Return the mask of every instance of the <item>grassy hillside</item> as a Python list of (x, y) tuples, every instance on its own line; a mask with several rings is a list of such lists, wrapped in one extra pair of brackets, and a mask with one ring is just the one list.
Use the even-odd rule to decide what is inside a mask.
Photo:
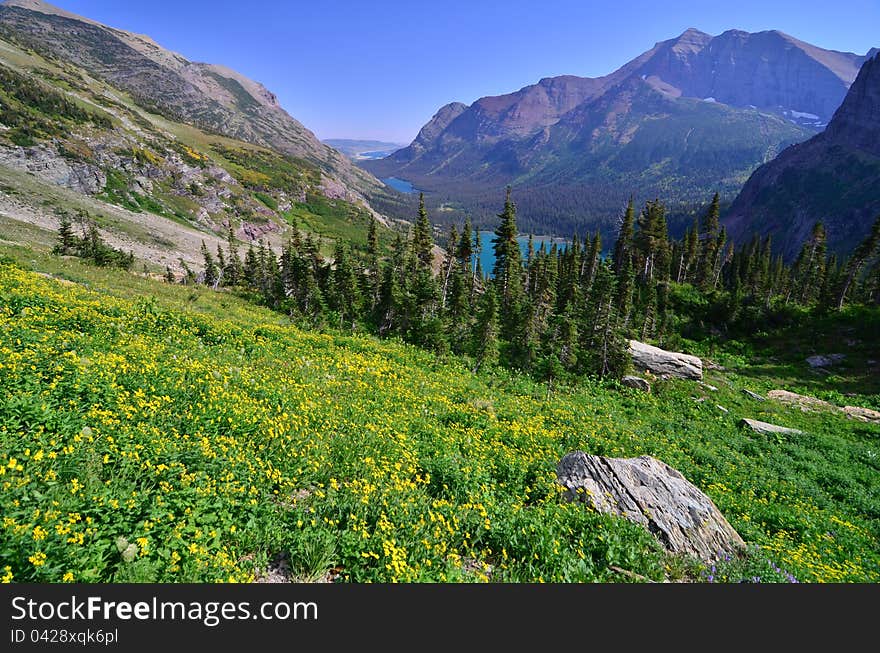
[[(716, 391), (688, 382), (658, 383), (651, 395), (588, 381), (575, 388), (553, 388), (496, 369), (474, 376), (458, 360), (442, 360), (411, 347), (364, 337), (303, 332), (229, 294), (158, 283), (140, 276), (50, 257), (33, 250), (0, 245), (0, 376), (0, 576), (11, 581), (249, 581), (285, 554), (295, 579), (334, 578), (345, 581), (629, 581), (614, 566), (654, 579), (880, 581), (880, 494), (877, 427), (849, 420), (837, 413), (809, 413), (747, 398), (740, 388), (765, 389), (770, 383), (734, 352), (715, 352), (734, 372), (710, 372)], [(711, 497), (735, 528), (755, 547), (749, 557), (705, 569), (663, 556), (653, 538), (637, 526), (564, 503), (554, 481), (556, 461), (573, 448), (611, 456), (653, 455), (676, 467)], [(805, 435), (770, 438), (741, 430), (735, 423), (743, 415), (802, 429)]]
[[(264, 239), (277, 248), (288, 235), (291, 222), (315, 236), (328, 254), (337, 238), (363, 246), (372, 212), (356, 194), (332, 179), (328, 170), (311, 161), (213, 133), (150, 112), (125, 93), (72, 64), (36, 53), (12, 42), (2, 41), (0, 53), (0, 215), (52, 230), (63, 213), (77, 217), (83, 211), (95, 220), (111, 243), (150, 262), (158, 272), (168, 265), (180, 271), (179, 258), (191, 265), (200, 261), (199, 246), (204, 239), (212, 251), (231, 226), (242, 241)], [(390, 243), (391, 231), (382, 226), (379, 238)]]

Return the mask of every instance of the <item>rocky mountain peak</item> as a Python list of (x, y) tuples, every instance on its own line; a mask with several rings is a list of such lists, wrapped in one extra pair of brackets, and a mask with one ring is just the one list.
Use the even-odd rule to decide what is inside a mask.
[(875, 55), (865, 63), (842, 104), (835, 114), (825, 133), (825, 137), (835, 143), (870, 153), (880, 157), (880, 56)]

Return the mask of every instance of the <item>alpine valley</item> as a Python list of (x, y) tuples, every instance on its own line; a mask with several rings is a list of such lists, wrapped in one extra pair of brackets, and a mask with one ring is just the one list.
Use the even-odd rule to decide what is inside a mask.
[[(604, 78), (551, 77), (508, 95), (443, 106), (408, 146), (366, 138), (318, 140), (265, 86), (225, 66), (192, 61), (144, 36), (96, 22), (37, 0), (4, 0), (0, 10), (0, 583), (363, 583), (879, 583), (880, 573), (880, 57), (821, 49), (778, 31), (705, 33), (692, 29), (651, 49)], [(363, 16), (389, 17), (388, 3), (238, 3), (154, 1), (117, 3), (105, 14), (133, 25), (151, 16), (156, 35), (182, 34), (188, 53), (215, 42), (212, 29), (195, 32), (184, 18), (205, 15), (236, 34), (223, 48), (246, 48), (258, 38), (280, 57), (254, 56), (259, 70), (282, 69), (313, 107), (316, 133), (395, 139), (406, 118), (402, 97), (440, 83), (451, 53), (389, 26), (367, 34)], [(457, 599), (437, 609), (401, 595), (400, 610), (372, 600), (352, 602), (360, 623), (427, 619), (422, 635), (467, 613)], [(478, 10), (468, 8), (451, 27), (430, 19), (419, 26), (452, 48), (466, 26), (488, 35)], [(487, 624), (512, 620), (505, 603), (481, 594), (474, 616)], [(366, 76), (355, 73), (368, 48), (400, 55)], [(189, 616), (204, 646), (237, 631)], [(318, 634), (339, 644), (341, 611), (324, 620)], [(729, 628), (715, 602), (708, 620), (676, 608), (675, 616)], [(433, 80), (401, 74), (397, 62), (435, 67)], [(533, 622), (536, 604), (562, 615), (545, 596), (519, 604)], [(297, 57), (265, 36), (269, 28), (300, 47)], [(508, 54), (470, 43), (509, 68)], [(271, 629), (254, 615), (247, 623), (264, 639)], [(626, 3), (594, 2), (618, 17)], [(308, 596), (306, 589), (286, 587), (274, 596)], [(328, 87), (298, 83), (303, 70)], [(408, 16), (437, 10), (408, 2)], [(158, 620), (137, 637), (162, 635)]]
[(716, 190), (729, 203), (758, 165), (769, 162), (788, 146), (805, 140), (824, 130), (868, 56), (822, 49), (778, 31), (754, 33), (732, 30), (715, 37), (692, 28), (679, 36), (662, 42), (610, 74), (597, 78), (563, 76), (547, 78), (507, 95), (481, 98), (469, 106), (455, 102), (440, 108), (409, 146), (382, 160), (360, 162), (363, 167), (381, 177), (397, 177), (431, 193), (428, 201), (461, 211), (440, 212), (441, 219), (460, 219), (460, 212), (471, 212), (478, 223), (489, 223), (495, 211), (493, 201), (507, 183), (514, 187), (524, 230), (565, 235), (602, 226), (603, 236), (612, 237), (621, 211), (631, 194), (639, 202), (659, 197), (674, 213), (687, 213), (696, 205), (705, 204)]

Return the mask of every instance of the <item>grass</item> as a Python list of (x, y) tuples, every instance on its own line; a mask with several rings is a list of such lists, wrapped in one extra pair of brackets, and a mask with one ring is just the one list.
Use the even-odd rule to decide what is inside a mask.
[[(688, 382), (658, 382), (650, 395), (595, 381), (554, 389), (509, 372), (491, 370), (474, 377), (460, 360), (438, 358), (412, 347), (363, 336), (302, 332), (275, 314), (223, 293), (163, 284), (141, 276), (102, 269), (20, 248), (0, 246), (0, 253), (62, 280), (48, 279), (10, 264), (0, 265), (0, 496), (4, 509), (0, 540), (0, 575), (14, 581), (109, 581), (131, 579), (165, 582), (250, 580), (282, 553), (300, 577), (318, 578), (332, 566), (346, 582), (625, 581), (612, 566), (655, 580), (678, 575), (707, 580), (880, 581), (880, 495), (877, 426), (850, 421), (838, 413), (810, 413), (747, 398), (740, 390), (761, 382), (745, 365), (734, 373), (712, 372), (707, 380), (717, 391)], [(564, 502), (555, 481), (555, 462), (573, 449), (609, 456), (653, 455), (675, 467), (707, 493), (754, 550), (746, 559), (725, 562), (716, 571), (668, 558), (641, 527)], [(752, 417), (802, 429), (805, 435), (768, 438), (738, 428), (739, 417)]]

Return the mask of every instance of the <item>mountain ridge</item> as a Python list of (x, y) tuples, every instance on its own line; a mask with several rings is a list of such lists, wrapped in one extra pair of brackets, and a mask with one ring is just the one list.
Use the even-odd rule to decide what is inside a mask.
[(178, 53), (165, 49), (149, 37), (104, 25), (96, 21), (76, 15), (39, 0), (4, 0), (0, 5), (0, 33), (24, 43), (35, 50), (73, 63), (128, 93), (145, 108), (175, 120), (181, 120), (220, 134), (275, 149), (284, 154), (305, 159), (322, 167), (329, 177), (335, 177), (352, 192), (352, 199), (362, 199), (381, 185), (367, 173), (355, 167), (345, 156), (319, 141), (315, 135), (283, 109), (274, 94), (261, 84), (223, 65), (190, 61)]

